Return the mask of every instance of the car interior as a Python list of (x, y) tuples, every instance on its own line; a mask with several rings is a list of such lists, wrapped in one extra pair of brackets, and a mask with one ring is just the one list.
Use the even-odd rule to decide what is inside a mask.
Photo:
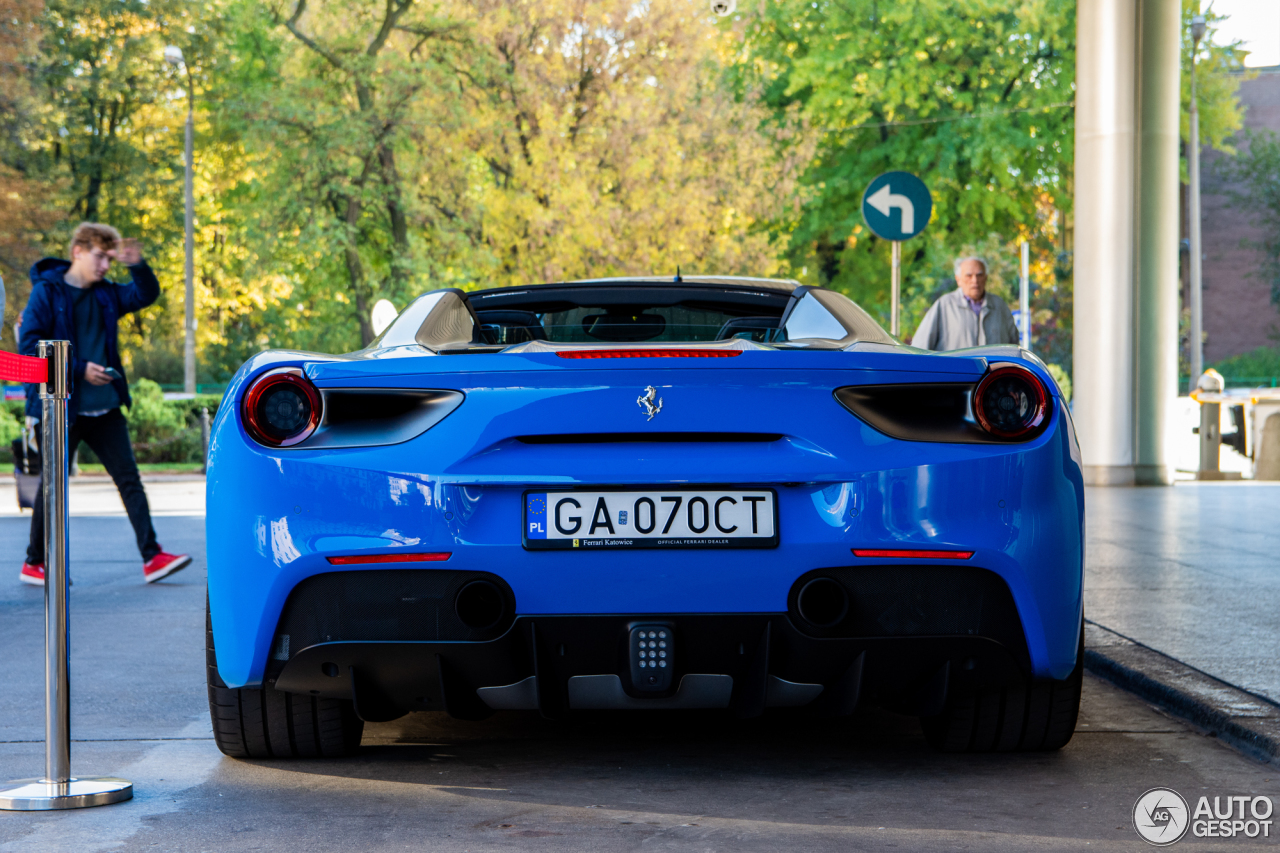
[(777, 337), (779, 325), (790, 299), (790, 292), (721, 287), (620, 285), (610, 284), (590, 286), (544, 286), (476, 292), (467, 296), (479, 322), (486, 343), (508, 345), (530, 341), (623, 343), (715, 341), (739, 338), (766, 343)]

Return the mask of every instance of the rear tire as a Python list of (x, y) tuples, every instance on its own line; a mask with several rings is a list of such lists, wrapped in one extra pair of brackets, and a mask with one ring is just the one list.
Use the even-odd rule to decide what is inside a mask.
[(1000, 687), (983, 688), (950, 697), (942, 714), (920, 719), (926, 739), (935, 749), (944, 752), (1022, 752), (1059, 750), (1069, 742), (1076, 728), (1083, 681), (1083, 627), (1082, 623), (1076, 665), (1071, 674), (1064, 680), (1041, 680)]
[(259, 759), (280, 758), (340, 757), (354, 754), (360, 746), (363, 723), (355, 714), (354, 703), (348, 700), (326, 699), (278, 691), (269, 686), (261, 688), (228, 688), (218, 674), (211, 621), (206, 604), (206, 663), (209, 705), (216, 744), (222, 753), (230, 757)]

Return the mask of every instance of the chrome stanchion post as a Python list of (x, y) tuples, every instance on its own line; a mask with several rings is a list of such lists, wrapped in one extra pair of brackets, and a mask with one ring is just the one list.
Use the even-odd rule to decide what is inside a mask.
[(69, 589), (67, 567), (68, 523), (66, 502), (68, 469), (67, 412), (69, 343), (64, 341), (41, 341), (37, 353), (48, 361), (48, 381), (42, 389), (42, 469), (45, 552), (46, 691), (46, 758), (45, 781), (58, 785), (68, 784), (70, 777), (69, 631), (66, 606)]
[(67, 504), (68, 468), (67, 403), (70, 393), (70, 346), (68, 341), (39, 341), (37, 354), (47, 361), (47, 381), (41, 385), (42, 413), (41, 440), (45, 551), (46, 688), (45, 693), (46, 764), (44, 778), (17, 781), (0, 790), (0, 810), (47, 810), (81, 808), (118, 802), (132, 797), (132, 783), (113, 777), (71, 777), (70, 772), (70, 715), (68, 593), (68, 523)]

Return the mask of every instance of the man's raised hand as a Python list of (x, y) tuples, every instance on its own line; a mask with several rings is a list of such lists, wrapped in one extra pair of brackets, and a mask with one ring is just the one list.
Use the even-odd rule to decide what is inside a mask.
[(122, 239), (116, 249), (110, 250), (108, 254), (113, 260), (130, 267), (140, 262), (142, 258), (140, 246), (136, 239)]

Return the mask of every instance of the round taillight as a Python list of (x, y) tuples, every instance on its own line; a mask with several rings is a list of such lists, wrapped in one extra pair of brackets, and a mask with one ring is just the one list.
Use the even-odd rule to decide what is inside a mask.
[(974, 394), (974, 410), (979, 423), (988, 432), (999, 437), (1013, 439), (1024, 438), (1036, 431), (1045, 420), (1048, 398), (1043, 385), (1031, 371), (1018, 366), (1004, 366), (991, 371), (979, 383)]
[(243, 414), (247, 430), (256, 441), (272, 447), (285, 447), (297, 444), (311, 435), (319, 424), (321, 409), (320, 397), (314, 386), (295, 368), (283, 368), (267, 372), (255, 380), (244, 397)]

